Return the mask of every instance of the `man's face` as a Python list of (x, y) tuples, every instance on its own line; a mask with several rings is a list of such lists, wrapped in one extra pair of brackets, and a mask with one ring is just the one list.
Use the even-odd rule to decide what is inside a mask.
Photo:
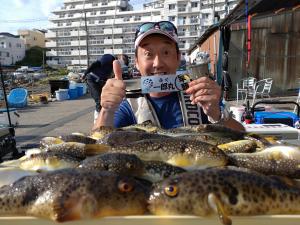
[(176, 44), (172, 40), (165, 36), (157, 34), (153, 34), (146, 37), (140, 42), (137, 52), (136, 62), (136, 66), (139, 70), (142, 76), (148, 75), (171, 74), (176, 74), (176, 71), (180, 63), (180, 54), (176, 50)]

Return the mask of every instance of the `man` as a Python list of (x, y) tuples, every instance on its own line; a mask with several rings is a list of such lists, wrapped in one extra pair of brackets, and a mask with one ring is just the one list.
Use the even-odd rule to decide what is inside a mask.
[(113, 68), (113, 61), (117, 59), (113, 55), (109, 54), (104, 54), (103, 56), (91, 64), (87, 70), (85, 72), (82, 78), (82, 79), (87, 81), (87, 84), (92, 97), (94, 99), (95, 103), (94, 121), (95, 123), (98, 116), (101, 108), (100, 101), (100, 97), (102, 90), (102, 89), (106, 82), (109, 77), (110, 79), (112, 74)]
[[(108, 126), (121, 127), (145, 121), (150, 119), (157, 125), (167, 129), (185, 125), (183, 111), (180, 102), (178, 93), (174, 92), (170, 93), (165, 92), (153, 93), (138, 99), (125, 99), (125, 85), (119, 72), (115, 72), (115, 79), (109, 79), (103, 89), (101, 97), (101, 102), (102, 108), (93, 130), (101, 126)], [(161, 21), (159, 22), (150, 22), (142, 24), (137, 30), (135, 40), (135, 63), (142, 76), (175, 74), (181, 60), (178, 44), (177, 29), (170, 21)], [(220, 109), (220, 104), (221, 90), (217, 83), (207, 77), (202, 77), (190, 82), (185, 94), (190, 94), (190, 100), (193, 105), (201, 106), (202, 110), (201, 119), (202, 123), (221, 123), (230, 128), (240, 130), (244, 130), (243, 126)], [(116, 65), (115, 70), (119, 70)]]

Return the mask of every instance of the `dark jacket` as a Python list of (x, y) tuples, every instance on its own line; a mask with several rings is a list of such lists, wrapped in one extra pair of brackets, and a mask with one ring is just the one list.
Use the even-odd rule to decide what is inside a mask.
[(88, 68), (85, 73), (85, 76), (88, 75), (87, 79), (90, 79), (96, 82), (104, 82), (108, 79), (109, 79), (113, 70), (113, 62), (116, 58), (112, 55), (110, 54), (104, 54), (103, 56), (96, 61), (91, 64)]

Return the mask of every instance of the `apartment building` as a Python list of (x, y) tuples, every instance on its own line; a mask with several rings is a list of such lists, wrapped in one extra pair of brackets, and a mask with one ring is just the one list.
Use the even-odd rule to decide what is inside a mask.
[(44, 48), (45, 48), (45, 31), (36, 29), (31, 30), (25, 29), (20, 29), (22, 30), (18, 30), (18, 35), (19, 35), (21, 39), (23, 39), (25, 44), (25, 48), (28, 49), (32, 47), (37, 46)]
[(0, 61), (1, 65), (7, 66), (9, 65), (13, 65), (18, 61), (22, 60), (25, 56), (25, 48), (24, 41), (19, 38), (20, 37), (9, 33), (3, 32), (4, 33), (0, 33)]
[[(213, 24), (214, 15), (218, 14), (221, 18), (225, 16), (229, 3), (237, 1), (223, 0), (215, 0), (211, 1), (207, 0), (164, 0), (146, 1), (141, 10), (133, 10), (133, 7), (129, 4), (129, 0), (65, 0), (63, 6), (53, 11), (53, 16), (50, 18), (51, 26), (45, 37), (50, 40), (45, 46), (52, 49), (46, 55), (51, 58), (46, 62), (50, 65), (75, 66), (85, 66), (95, 60), (100, 56), (107, 53), (116, 54), (128, 54), (133, 61), (134, 55), (134, 38), (136, 27), (144, 22), (166, 20), (173, 22), (177, 26), (180, 42), (179, 46), (183, 57), (186, 57), (186, 53), (192, 44), (196, 41), (209, 25)], [(211, 9), (212, 5), (216, 7)]]

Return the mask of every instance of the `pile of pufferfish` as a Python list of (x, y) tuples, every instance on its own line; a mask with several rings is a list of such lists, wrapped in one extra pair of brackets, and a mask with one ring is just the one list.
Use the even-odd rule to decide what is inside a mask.
[(101, 127), (88, 136), (78, 133), (57, 137), (46, 137), (40, 140), (40, 148), (28, 150), (25, 156), (17, 160), (4, 162), (0, 166), (0, 216), (31, 216), (49, 219), (60, 222), (109, 216), (142, 215), (193, 215), (204, 217), (216, 214), (224, 225), (232, 224), (231, 216), (242, 216), (284, 214), (300, 214), (300, 183), (296, 180), (300, 178), (300, 147), (282, 143), (271, 137), (264, 137), (232, 130), (220, 125), (204, 125), (184, 127), (165, 130), (146, 122), (118, 129), (107, 127)]

